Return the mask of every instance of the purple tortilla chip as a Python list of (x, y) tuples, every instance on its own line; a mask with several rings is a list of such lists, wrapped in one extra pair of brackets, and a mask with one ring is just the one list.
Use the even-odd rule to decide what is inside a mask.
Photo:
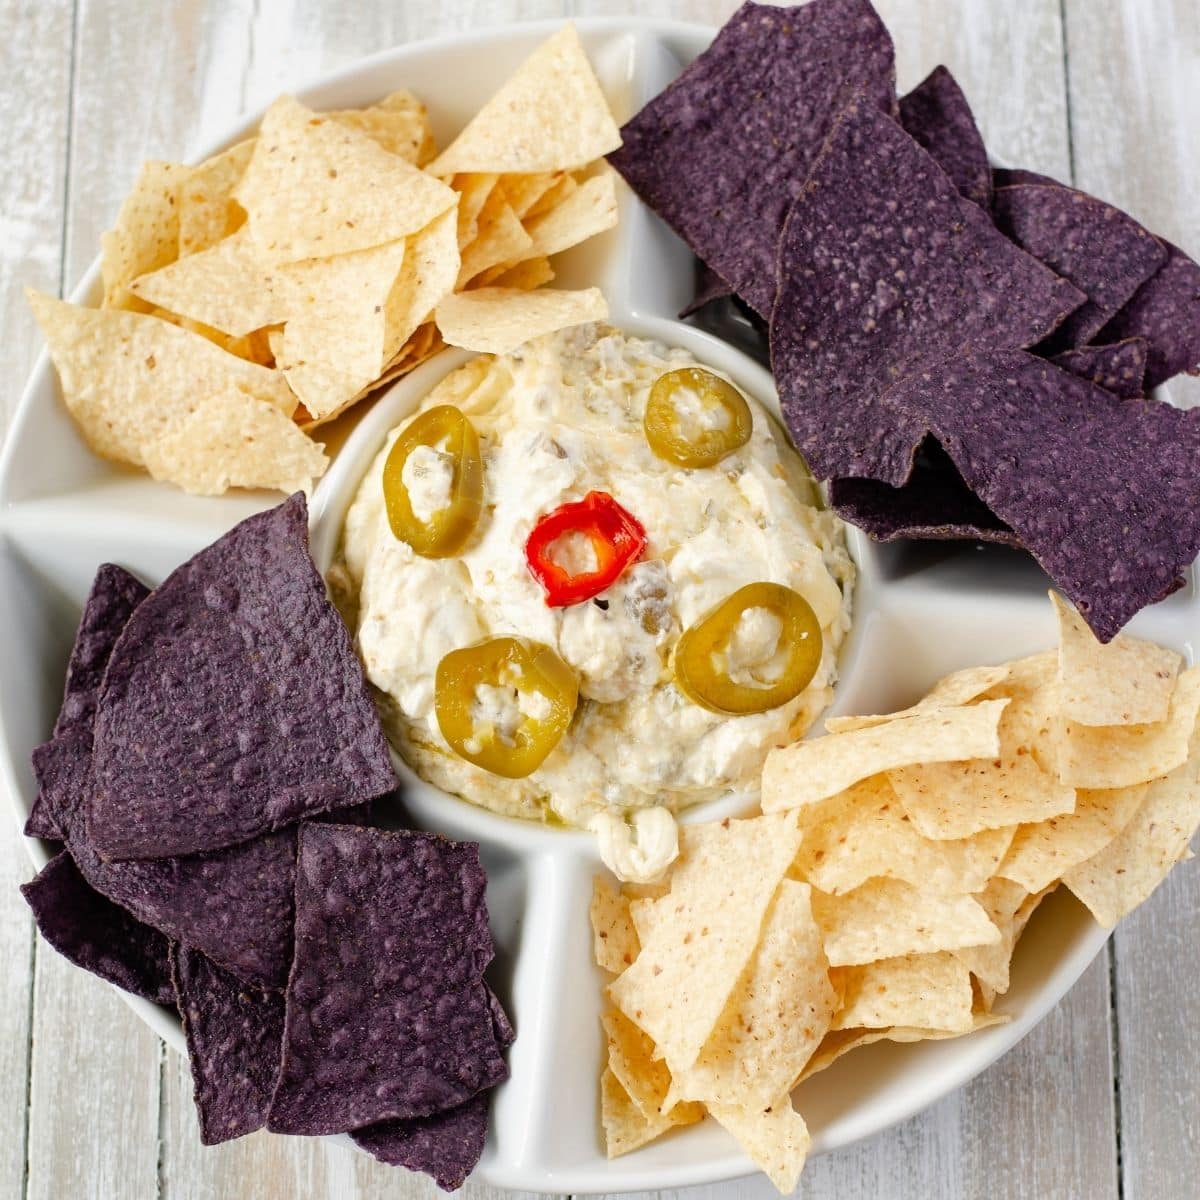
[(890, 36), (868, 0), (816, 0), (800, 8), (779, 8), (747, 2), (735, 13), (710, 46), (681, 75), (622, 128), (623, 146), (608, 158), (646, 203), (758, 313), (768, 317), (776, 292), (776, 248), (790, 203), (805, 179), (838, 112), (855, 94), (864, 93), (882, 112), (895, 113), (894, 54)]
[(1015, 532), (1061, 591), (1074, 603), (1100, 641), (1108, 642), (1137, 611), (1175, 591), (1200, 546), (1200, 409), (1186, 412), (1155, 400), (1124, 400), (1041, 359), (1018, 351), (968, 353), (929, 367), (890, 390), (886, 402), (908, 421), (920, 420), (940, 442), (973, 492)]
[(105, 859), (164, 858), (223, 848), (315, 814), (359, 803), (391, 790), (396, 783), (387, 745), (347, 630), (330, 601), (308, 551), (306, 502), (299, 492), (276, 508), (246, 520), (178, 569), (137, 608), (114, 649), (101, 689), (87, 820), (90, 841)]
[(173, 947), (171, 963), (175, 989), (186, 1038), (202, 1142), (210, 1146), (256, 1131), (264, 1125), (279, 1069), (284, 1018), (284, 1001), (281, 993), (264, 991), (246, 985), (194, 951)]
[(457, 1106), (508, 1076), (482, 974), (493, 952), (485, 899), (486, 881), (475, 844), (453, 843), (437, 836), (308, 823), (301, 827), (296, 896), (296, 950), (288, 991), (283, 1064), (267, 1125), (278, 1133), (320, 1134), (347, 1131), (386, 1120), (420, 1117)]
[(350, 1133), (355, 1142), (382, 1162), (427, 1174), (446, 1192), (460, 1188), (480, 1159), (486, 1138), (491, 1092), (482, 1091), (455, 1108), (423, 1118), (382, 1122)]
[(927, 362), (975, 343), (1004, 347), (1027, 346), (1038, 342), (1084, 299), (1077, 290), (1003, 237), (980, 207), (964, 199), (931, 156), (895, 123), (868, 104), (849, 105), (789, 217), (780, 250), (780, 292), (771, 320), (771, 359), (784, 417), (797, 447), (820, 478), (866, 477), (899, 486), (906, 480), (925, 430), (918, 424), (910, 427), (880, 405), (883, 391)]
[(1014, 242), (1084, 292), (1088, 301), (1070, 316), (1055, 333), (1052, 344), (1055, 349), (1074, 348), (1088, 343), (1133, 295), (1166, 262), (1166, 251), (1153, 235), (1126, 214), (1098, 199), (1073, 189), (1056, 186), (1020, 185), (1000, 189), (995, 195), (993, 210), (997, 226)]
[(900, 100), (900, 120), (905, 130), (935, 158), (963, 196), (987, 209), (991, 203), (992, 173), (984, 143), (966, 98), (957, 82), (946, 67), (940, 65), (920, 84)]
[(899, 488), (868, 479), (834, 479), (830, 486), (830, 503), (844, 520), (864, 530), (876, 541), (887, 542), (904, 539), (953, 540), (975, 540), (1018, 547), (1020, 543), (1014, 531), (973, 494), (943, 450), (931, 439), (926, 439), (909, 480)]
[(993, 191), (1006, 187), (1022, 185), (1036, 185), (1065, 188), (1070, 187), (1048, 175), (1021, 168), (1007, 168), (997, 167), (992, 170)]
[(1150, 344), (1145, 380), (1146, 389), (1153, 389), (1180, 372), (1200, 374), (1200, 266), (1175, 245), (1163, 241), (1168, 257), (1163, 267), (1143, 285), (1135, 295), (1101, 332), (1103, 340), (1118, 340), (1134, 336), (1146, 337)]
[(30, 883), (22, 885), (21, 891), (32, 910), (37, 927), (46, 941), (71, 962), (129, 992), (170, 1007), (175, 1002), (168, 961), (169, 943), (161, 933), (143, 924), (89, 887), (67, 852), (59, 852)]
[(1132, 337), (1120, 342), (1106, 345), (1089, 345), (1054, 355), (1051, 360), (1063, 369), (1090, 381), (1121, 397), (1129, 399), (1143, 396), (1149, 345), (1145, 338)]
[(487, 989), (489, 1008), (497, 1041), (502, 1047), (506, 1048), (512, 1045), (516, 1038), (516, 1032), (501, 1002), (489, 986)]
[(86, 794), (92, 742), (91, 729), (81, 727), (61, 733), (35, 748), (31, 756), (31, 764), (38, 787), (38, 795), (24, 831), (32, 836), (47, 836), (31, 828), (36, 819), (43, 827), (52, 827), (54, 831), (50, 836), (62, 841), (67, 839), (72, 820)]

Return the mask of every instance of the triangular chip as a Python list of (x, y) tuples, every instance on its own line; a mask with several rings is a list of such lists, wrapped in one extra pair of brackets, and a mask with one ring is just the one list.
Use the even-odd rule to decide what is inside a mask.
[(607, 1157), (611, 1159), (629, 1153), (654, 1140), (677, 1124), (673, 1119), (664, 1116), (649, 1120), (631, 1099), (611, 1070), (606, 1068), (601, 1077), (601, 1123), (604, 1131)]
[(524, 173), (566, 170), (581, 167), (617, 148), (622, 140), (574, 26), (568, 24), (540, 45), (480, 110), (444, 152), (428, 168), (442, 177), (460, 172)]
[(845, 990), (844, 1004), (834, 1020), (834, 1028), (906, 1026), (942, 1030), (957, 1033), (969, 1032), (975, 1025), (972, 1010), (973, 998), (970, 971), (954, 954), (942, 952), (897, 957), (844, 968)]
[(500, 185), (511, 208), (518, 217), (523, 219), (529, 212), (564, 176), (559, 172), (538, 172), (526, 174), (507, 174), (502, 178)]
[(780, 811), (820, 801), (871, 775), (905, 766), (995, 756), (999, 751), (998, 725), (1007, 700), (995, 700), (968, 707), (924, 712), (874, 727), (802, 741), (770, 753), (763, 772), (762, 805), (764, 812)]
[(530, 292), (506, 288), (484, 288), (447, 297), (437, 306), (436, 323), (447, 344), (485, 353), (506, 354), (535, 337), (568, 327), (608, 318), (608, 305), (598, 288), (575, 291), (541, 289)]
[(1100, 643), (1079, 615), (1055, 592), (1050, 593), (1059, 627), (1059, 698), (1065, 717), (1082, 726), (1118, 726), (1151, 724), (1166, 720), (1183, 656), (1169, 649), (1119, 633), (1109, 644)]
[(608, 169), (588, 179), (566, 199), (550, 211), (527, 221), (525, 228), (532, 240), (532, 255), (548, 256), (559, 253), (617, 225), (618, 217), (614, 172)]
[(968, 704), (1009, 678), (1008, 664), (994, 667), (967, 668), (944, 677), (919, 701), (911, 707), (894, 713), (886, 714), (832, 717), (826, 719), (825, 728), (828, 733), (841, 733), (888, 723), (899, 718), (928, 713), (932, 709), (955, 707)]
[(93, 790), (88, 800), (87, 831), (98, 852), (107, 859), (160, 858), (226, 847), (309, 815), (363, 802), (391, 790), (395, 781), (388, 748), (348, 634), (308, 553), (307, 505), (299, 493), (275, 508), (246, 520), (176, 570), (134, 612), (111, 656), (100, 699), (93, 759)]
[(503, 264), (483, 273), (477, 281), (480, 286), (492, 286), (511, 289), (532, 290), (552, 281), (555, 277), (555, 272), (547, 258), (530, 258), (512, 266)]
[(534, 243), (509, 205), (502, 192), (494, 188), (479, 213), (474, 238), (463, 247), (457, 286), (462, 287), (482, 273), (500, 264), (513, 263), (534, 254)]
[(449, 210), (408, 240), (403, 264), (385, 303), (385, 359), (391, 360), (424, 322), (429, 320), (440, 301), (452, 292), (460, 263), (456, 234), (456, 214)]
[(668, 895), (656, 902), (662, 909), (635, 962), (609, 986), (612, 999), (626, 1015), (650, 1035), (673, 1070), (680, 1071), (692, 1065), (711, 1034), (756, 947), (766, 911), (801, 839), (793, 815), (685, 827), (681, 832), (681, 854)]
[(810, 1146), (810, 1136), (803, 1118), (794, 1110), (790, 1097), (785, 1096), (769, 1109), (745, 1107), (727, 1104), (708, 1105), (710, 1114), (731, 1134), (759, 1169), (763, 1171), (782, 1195), (789, 1196), (794, 1192)]
[(179, 258), (205, 250), (233, 232), (244, 220), (244, 212), (233, 201), (233, 191), (248, 166), (255, 144), (254, 139), (247, 139), (212, 157), (190, 170), (178, 187), (179, 221)]
[(412, 92), (402, 89), (392, 93), (376, 104), (362, 109), (337, 110), (325, 114), (342, 124), (366, 134), (388, 151), (419, 167), (423, 166), (436, 154), (426, 108)]
[(668, 1096), (671, 1086), (670, 1072), (662, 1060), (654, 1057), (654, 1043), (618, 1010), (611, 1009), (602, 1016), (602, 1024), (606, 1035), (608, 1068), (648, 1122), (654, 1124), (665, 1117), (671, 1125), (692, 1123), (703, 1118), (703, 1107), (694, 1103), (669, 1103)]
[(629, 912), (629, 902), (606, 874), (597, 874), (593, 882), (593, 893), (589, 913), (593, 934), (593, 955), (598, 966), (612, 974), (618, 975), (631, 965), (641, 948)]
[(457, 202), (454, 191), (382, 147), (369, 136), (310, 110), (286, 95), (275, 102), (264, 117), (253, 156), (233, 196), (247, 210), (249, 234), (264, 255), (278, 262), (349, 253), (396, 241), (418, 231)]
[(997, 940), (956, 948), (954, 953), (983, 983), (996, 992), (1003, 993), (1008, 991), (1010, 964), (1014, 947), (1035, 907), (1053, 888), (1031, 895), (1021, 886), (1007, 879), (995, 878), (976, 898), (1001, 936)]
[(180, 228), (177, 192), (193, 169), (179, 164), (152, 160), (144, 163), (138, 178), (123, 203), (114, 228), (101, 237), (101, 271), (104, 288), (103, 307), (142, 309), (138, 301), (129, 295), (127, 285), (138, 276), (173, 262), (179, 253)]
[(876, 879), (843, 896), (833, 897), (814, 891), (813, 912), (822, 931), (826, 954), (833, 966), (855, 965), (903, 955), (931, 953), (999, 942), (1001, 934), (978, 903), (970, 896), (938, 896), (895, 880)]

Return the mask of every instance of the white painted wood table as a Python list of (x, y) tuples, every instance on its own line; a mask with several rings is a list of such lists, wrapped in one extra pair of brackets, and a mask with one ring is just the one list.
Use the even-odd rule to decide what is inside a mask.
[[(427, 36), (528, 18), (648, 11), (717, 24), (736, 7), (735, 0), (455, 0), (0, 0), (0, 350), (2, 431), (39, 345), (20, 287), (69, 290), (89, 263), (142, 159), (185, 155), (244, 110), (371, 51)], [(1060, 1006), (1026, 1041), (965, 1089), (886, 1135), (809, 1165), (798, 1192), (807, 1197), (937, 1200), (1183, 1200), (1200, 1195), (1200, 862), (1181, 870), (1121, 930)], [(5, 805), (0, 843), (0, 1200), (77, 1200), (356, 1198), (437, 1194), (431, 1184), (320, 1142), (257, 1135), (212, 1150), (200, 1147), (186, 1065), (131, 1015), (114, 992), (38, 944), (16, 886), (32, 872)], [(1196, 251), (1200, 238), (1200, 0), (876, 0), (896, 40), (902, 89), (944, 61), (965, 87), (993, 153), (1015, 164), (1053, 173), (1126, 207), (1148, 226)], [(691, 1199), (769, 1197), (770, 1187), (758, 1180), (685, 1193)], [(468, 1185), (463, 1194), (478, 1198), (489, 1189)]]

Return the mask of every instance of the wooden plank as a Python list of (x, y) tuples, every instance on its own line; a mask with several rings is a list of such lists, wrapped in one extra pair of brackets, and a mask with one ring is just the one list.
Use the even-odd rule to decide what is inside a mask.
[[(1089, 0), (1067, 0), (1066, 11), (1075, 178), (1080, 186), (1127, 209), (1150, 228), (1200, 255), (1200, 160), (1194, 122), (1200, 109), (1200, 4), (1195, 0), (1167, 0), (1151, 5)], [(1177, 964), (1192, 961), (1196, 952), (1195, 914), (1200, 905), (1200, 872), (1191, 865), (1181, 867), (1145, 905), (1122, 924), (1115, 936), (1115, 993), (1123, 1186), (1127, 1200), (1194, 1195), (1200, 1175), (1200, 1087), (1195, 1068), (1200, 1059), (1200, 997), (1180, 980)], [(1173, 381), (1172, 398), (1187, 404), (1200, 403), (1200, 379)]]
[[(40, 6), (6, 0), (0, 6), (0, 156), (6, 167), (3, 201), (3, 234), (0, 249), (0, 371), (8, 382), (0, 401), (0, 441), (40, 342), (22, 293), (25, 284), (56, 292), (59, 288), (72, 38), (72, 5), (69, 0), (48, 0)], [(52, 954), (45, 946), (35, 947), (32, 921), (17, 888), (33, 874), (24, 846), (14, 833), (8, 795), (1, 796), (3, 835), (0, 839), (0, 962), (4, 963), (0, 993), (0, 1196), (21, 1196), (25, 1187), (34, 963), (36, 953)]]

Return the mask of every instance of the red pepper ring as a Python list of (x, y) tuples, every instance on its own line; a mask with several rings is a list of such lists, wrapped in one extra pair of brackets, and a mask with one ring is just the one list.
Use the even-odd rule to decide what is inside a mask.
[[(646, 546), (646, 534), (642, 524), (607, 492), (591, 491), (582, 500), (565, 504), (540, 518), (525, 543), (525, 554), (530, 571), (543, 589), (548, 607), (565, 607), (591, 599), (612, 585), (628, 567), (640, 557)], [(597, 562), (596, 569), (573, 574), (551, 557), (552, 548), (559, 538), (572, 533), (582, 534), (590, 540)]]

